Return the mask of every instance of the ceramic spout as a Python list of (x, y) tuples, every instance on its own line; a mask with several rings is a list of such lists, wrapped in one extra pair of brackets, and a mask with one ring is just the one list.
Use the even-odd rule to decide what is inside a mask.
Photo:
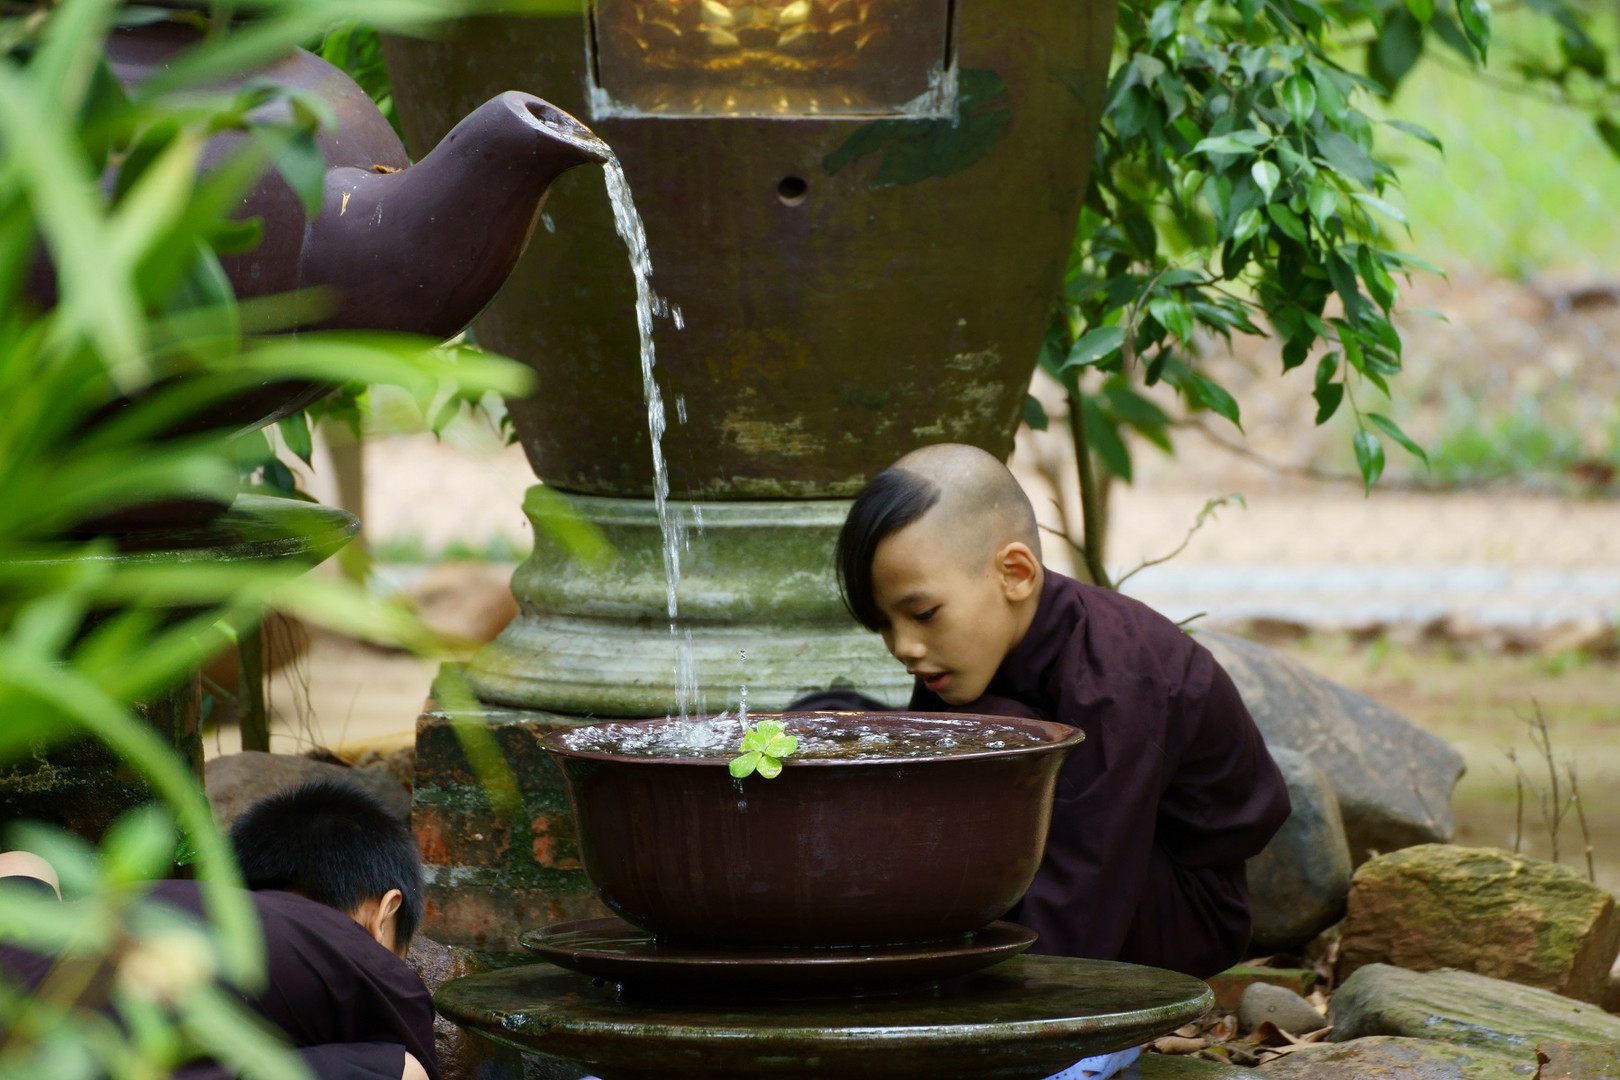
[(466, 117), (418, 164), (396, 171), (342, 167), (328, 170), (322, 213), (310, 223), (299, 258), (298, 287), (324, 291), (325, 315), (302, 322), (323, 328), (361, 328), (405, 331), (446, 339), (464, 329), (497, 294), (528, 244), (551, 184), (562, 172), (581, 164), (606, 162), (609, 147), (572, 117), (533, 95), (509, 91), (492, 99)]

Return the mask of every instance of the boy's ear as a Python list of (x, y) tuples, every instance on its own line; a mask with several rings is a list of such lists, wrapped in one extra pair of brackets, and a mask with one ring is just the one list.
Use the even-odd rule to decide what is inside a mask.
[(1028, 545), (1020, 541), (1013, 541), (999, 550), (996, 556), (996, 566), (1000, 575), (1004, 594), (1010, 602), (1021, 602), (1033, 595), (1039, 583), (1040, 573), (1040, 562)]
[(397, 953), (397, 923), (396, 916), (403, 903), (403, 895), (400, 889), (389, 889), (382, 897), (366, 899), (352, 916), (379, 944)]

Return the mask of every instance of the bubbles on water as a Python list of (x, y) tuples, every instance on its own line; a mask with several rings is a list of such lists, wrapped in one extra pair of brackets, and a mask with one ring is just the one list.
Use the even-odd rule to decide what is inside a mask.
[(548, 233), (555, 234), (556, 230), (555, 221), (548, 212), (542, 212), (541, 217), (541, 222)]
[(678, 395), (675, 400), (677, 419), (683, 425), (687, 423), (688, 418), (686, 404), (686, 400), (684, 395)]
[[(685, 324), (683, 314), (679, 306), (671, 305), (669, 309), (669, 314), (677, 330), (684, 329)], [(684, 415), (681, 420), (684, 422)]]

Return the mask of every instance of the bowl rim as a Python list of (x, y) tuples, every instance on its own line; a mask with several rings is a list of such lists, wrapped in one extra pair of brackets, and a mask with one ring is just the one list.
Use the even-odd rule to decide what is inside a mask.
[[(1072, 749), (1086, 738), (1083, 730), (1070, 724), (1028, 717), (962, 712), (933, 712), (903, 709), (883, 712), (856, 710), (805, 710), (749, 713), (749, 717), (757, 720), (790, 717), (852, 717), (962, 721), (975, 719), (1014, 724), (1050, 737), (1048, 741), (1031, 745), (925, 757), (864, 757), (856, 759), (828, 758), (800, 759), (789, 756), (781, 761), (784, 769), (834, 768), (838, 769), (920, 767), (986, 759), (1031, 756)], [(563, 745), (564, 738), (581, 728), (612, 725), (647, 726), (672, 722), (715, 720), (727, 713), (675, 718), (608, 719), (556, 729), (539, 739), (542, 749), (559, 759), (657, 767), (676, 766), (702, 766), (726, 769), (732, 757), (667, 757), (579, 750)]]

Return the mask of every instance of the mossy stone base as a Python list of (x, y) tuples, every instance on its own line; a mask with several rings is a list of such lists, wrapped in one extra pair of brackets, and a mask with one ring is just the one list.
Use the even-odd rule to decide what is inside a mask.
[(1536, 1068), (1519, 1058), (1428, 1039), (1374, 1036), (1336, 1044), (1323, 1044), (1291, 1053), (1259, 1067), (1250, 1076), (1283, 1080), (1530, 1080)]
[[(468, 679), (480, 699), (494, 704), (575, 715), (630, 717), (666, 715), (681, 710), (677, 670), (689, 663), (697, 691), (683, 705), (694, 714), (735, 708), (745, 686), (749, 708), (779, 710), (806, 691), (847, 684), (897, 706), (909, 698), (912, 683), (876, 637), (853, 622), (839, 599), (833, 569), (834, 543), (850, 504), (843, 500), (702, 503), (671, 502), (669, 509), (681, 552), (676, 630), (668, 616), (665, 563), (657, 513), (653, 501), (563, 494), (537, 486), (525, 501), (525, 511), (535, 529), (535, 550), (512, 578), (520, 613), (497, 639), (477, 653), (469, 666)], [(611, 551), (596, 560), (563, 540), (580, 532), (581, 521), (601, 534)]]
[(1341, 979), (1367, 963), (1383, 963), (1418, 971), (1457, 968), (1594, 1002), (1602, 1002), (1611, 966), (1620, 947), (1620, 918), (1613, 896), (1571, 868), (1501, 850), (1436, 844), (1417, 846), (1381, 855), (1363, 864), (1353, 877), (1339, 959)]
[(1336, 1043), (1378, 1035), (1431, 1039), (1506, 1055), (1535, 1068), (1537, 1044), (1550, 1041), (1597, 1043), (1620, 1041), (1620, 1018), (1603, 1013), (1598, 1007), (1542, 990), (1462, 971), (1414, 972), (1378, 963), (1363, 967), (1336, 989), (1327, 1017), (1335, 1028), (1329, 1037)]

